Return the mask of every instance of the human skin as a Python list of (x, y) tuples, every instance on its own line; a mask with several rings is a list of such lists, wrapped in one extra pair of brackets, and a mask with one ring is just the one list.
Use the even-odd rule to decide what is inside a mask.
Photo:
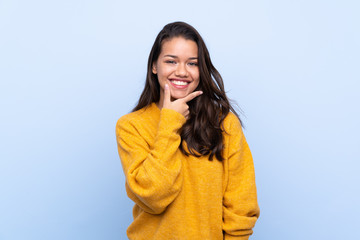
[(162, 49), (157, 61), (153, 63), (152, 72), (157, 75), (160, 87), (160, 99), (158, 103), (159, 108), (167, 108), (172, 109), (182, 114), (187, 118), (188, 114), (189, 114), (187, 102), (203, 93), (199, 91), (194, 92), (199, 83), (200, 79), (198, 64), (198, 48), (196, 42), (180, 37), (175, 37), (168, 40), (164, 41), (162, 45)]

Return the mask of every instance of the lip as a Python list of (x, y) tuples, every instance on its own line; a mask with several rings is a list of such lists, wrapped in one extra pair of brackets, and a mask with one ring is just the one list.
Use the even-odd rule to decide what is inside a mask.
[[(172, 78), (170, 79), (169, 80), (170, 83), (174, 88), (179, 89), (185, 89), (189, 86), (192, 81), (190, 80), (184, 79), (180, 79)], [(185, 85), (177, 85), (172, 82), (173, 81), (177, 81), (186, 82), (189, 84)]]

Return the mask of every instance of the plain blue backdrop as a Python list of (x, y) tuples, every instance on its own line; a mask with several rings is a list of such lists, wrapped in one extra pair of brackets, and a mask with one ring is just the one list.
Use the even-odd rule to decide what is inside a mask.
[(208, 46), (214, 64), (223, 76), (229, 97), (236, 101), (244, 113), (245, 133), (254, 157), (261, 214), (251, 240), (358, 239), (360, 191), (359, 183), (360, 115), (360, 46), (360, 5), (358, 1), (281, 0), (227, 1), (118, 1), (112, 0), (96, 1), (64, 0), (44, 1), (0, 0), (0, 240), (7, 240), (113, 240), (126, 239), (126, 229), (132, 220), (132, 202), (127, 198), (124, 187), (124, 178), (116, 147), (115, 126), (117, 119), (130, 111), (138, 99), (144, 83), (148, 53), (157, 34), (165, 24), (177, 20), (186, 21), (199, 30)]

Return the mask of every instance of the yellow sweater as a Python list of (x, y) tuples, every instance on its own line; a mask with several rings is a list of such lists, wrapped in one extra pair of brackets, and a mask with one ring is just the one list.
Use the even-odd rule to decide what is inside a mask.
[(150, 106), (124, 116), (119, 119), (116, 126), (116, 133), (119, 153), (126, 179), (126, 189), (128, 197), (135, 202), (133, 213), (134, 220), (127, 230), (128, 237), (132, 240), (213, 240), (232, 239), (243, 240), (248, 239), (259, 215), (259, 209), (257, 201), (253, 160), (239, 121), (233, 113), (229, 113), (224, 122), (224, 127), (227, 133), (224, 133), (224, 161), (221, 162), (217, 160), (209, 161), (207, 156), (197, 157), (183, 155), (179, 149), (181, 138), (178, 131), (185, 122), (185, 118), (174, 110), (166, 109), (160, 110), (154, 102)]

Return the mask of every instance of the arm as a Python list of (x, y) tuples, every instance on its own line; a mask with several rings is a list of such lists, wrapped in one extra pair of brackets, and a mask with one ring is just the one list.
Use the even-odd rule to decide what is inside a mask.
[(228, 141), (227, 145), (228, 157), (226, 160), (225, 167), (228, 173), (227, 184), (223, 199), (223, 220), (224, 240), (247, 240), (252, 233), (252, 229), (260, 213), (257, 201), (257, 197), (255, 181), (255, 174), (252, 156), (241, 127), (239, 120), (232, 114), (230, 125), (226, 131), (228, 134)]
[(181, 114), (169, 109), (162, 109), (160, 115), (160, 120), (154, 142), (151, 148), (139, 133), (134, 124), (128, 120), (119, 119), (116, 128), (116, 133), (118, 145), (118, 149), (126, 179), (126, 190), (129, 197), (145, 211), (152, 214), (161, 214), (166, 208), (176, 197), (181, 189), (182, 183), (182, 179), (180, 175), (181, 167), (181, 159), (174, 157), (181, 141), (178, 131), (185, 121), (185, 119)]

